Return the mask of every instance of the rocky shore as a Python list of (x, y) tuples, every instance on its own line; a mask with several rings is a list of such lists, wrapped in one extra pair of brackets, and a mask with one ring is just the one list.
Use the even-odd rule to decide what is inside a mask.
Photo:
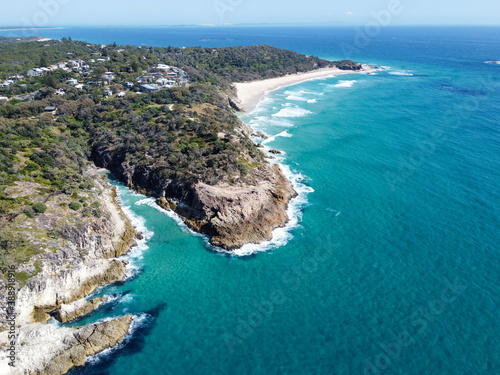
[[(8, 336), (7, 326), (3, 326), (0, 335), (0, 374), (65, 374), (71, 367), (83, 365), (87, 356), (93, 355), (122, 341), (128, 330), (132, 321), (132, 316), (126, 316), (98, 324), (94, 324), (78, 328), (61, 328), (45, 324), (50, 318), (49, 312), (53, 312), (62, 321), (69, 321), (89, 313), (104, 300), (81, 300), (102, 286), (124, 280), (126, 276), (126, 262), (115, 258), (127, 253), (138, 235), (116, 201), (116, 192), (96, 172), (94, 168), (87, 172), (92, 174), (96, 185), (91, 194), (91, 199), (97, 199), (103, 212), (102, 217), (89, 219), (77, 216), (72, 218), (64, 217), (58, 208), (65, 196), (58, 196), (46, 204), (52, 206), (51, 214), (40, 215), (34, 222), (20, 223), (18, 225), (29, 225), (32, 230), (54, 230), (61, 222), (68, 223), (61, 226), (59, 230), (60, 237), (49, 242), (53, 251), (47, 250), (35, 256), (30, 263), (36, 262), (39, 268), (38, 274), (28, 279), (24, 285), (18, 290), (15, 308), (17, 337), (15, 343), (17, 364), (15, 368), (8, 366), (7, 350), (2, 350), (11, 346), (11, 340)], [(74, 225), (67, 224), (74, 221)]]
[(108, 321), (84, 326), (77, 328), (58, 328), (52, 325), (37, 323), (25, 326), (20, 329), (18, 340), (21, 344), (18, 348), (18, 361), (15, 368), (8, 368), (6, 361), (2, 361), (0, 368), (0, 374), (16, 374), (57, 375), (66, 374), (72, 367), (84, 365), (87, 357), (97, 354), (122, 342), (128, 332), (133, 320), (133, 316), (127, 315)]
[[(211, 244), (230, 250), (236, 249), (247, 243), (259, 243), (272, 239), (272, 230), (284, 226), (288, 220), (286, 212), (289, 202), (296, 194), (291, 183), (283, 174), (279, 166), (264, 159), (255, 159), (248, 155), (243, 156), (250, 163), (254, 164), (244, 178), (230, 183), (224, 182), (209, 184), (202, 181), (183, 181), (164, 178), (159, 178), (152, 165), (140, 169), (128, 163), (120, 162), (113, 153), (113, 149), (103, 148), (93, 151), (93, 158), (96, 165), (109, 169), (124, 183), (130, 188), (142, 194), (156, 198), (159, 205), (178, 214), (189, 227), (196, 231), (207, 235)], [(254, 130), (240, 121), (234, 132), (241, 138), (235, 138), (234, 142), (250, 141), (249, 136)]]
[(275, 228), (284, 226), (288, 219), (286, 211), (289, 202), (296, 194), (290, 182), (283, 174), (278, 165), (265, 163), (254, 170), (247, 184), (234, 185), (222, 184), (211, 186), (200, 182), (192, 187), (192, 193), (189, 200), (175, 200), (164, 196), (157, 199), (159, 205), (180, 215), (188, 226), (198, 232), (209, 235), (211, 244), (230, 250), (237, 249), (247, 243), (258, 243), (272, 238), (272, 232)]

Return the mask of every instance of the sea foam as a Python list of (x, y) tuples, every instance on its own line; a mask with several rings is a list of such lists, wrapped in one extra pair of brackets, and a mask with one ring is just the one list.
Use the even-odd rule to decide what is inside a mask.
[(146, 220), (132, 211), (130, 206), (124, 205), (123, 202), (121, 189), (117, 189), (117, 201), (135, 229), (139, 231), (142, 235), (142, 238), (136, 240), (136, 245), (131, 248), (124, 258), (129, 262), (126, 266), (127, 278), (124, 280), (129, 280), (137, 276), (140, 271), (140, 266), (136, 263), (143, 258), (143, 254), (149, 247), (147, 243), (154, 234), (155, 233), (146, 227)]
[(266, 144), (273, 141), (278, 137), (283, 137), (288, 138), (292, 137), (292, 134), (289, 134), (286, 130), (284, 131), (279, 133), (273, 136), (271, 136), (262, 142), (262, 144)]
[(335, 84), (334, 87), (352, 87), (356, 81), (357, 80), (340, 80), (339, 83)]
[(313, 113), (310, 111), (302, 108), (296, 107), (290, 107), (292, 106), (281, 109), (279, 112), (272, 115), (274, 117), (286, 117), (290, 118), (303, 117), (307, 115)]

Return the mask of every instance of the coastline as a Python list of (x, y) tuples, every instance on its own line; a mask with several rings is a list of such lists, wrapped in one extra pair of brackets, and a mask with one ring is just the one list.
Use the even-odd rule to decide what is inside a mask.
[(293, 85), (312, 80), (321, 79), (340, 75), (356, 73), (357, 72), (346, 70), (341, 70), (337, 68), (322, 68), (308, 72), (301, 73), (263, 80), (259, 80), (248, 82), (243, 82), (233, 83), (236, 89), (240, 107), (246, 112), (252, 111), (265, 97), (267, 93), (277, 90), (281, 88)]
[[(269, 163), (277, 165), (285, 177), (291, 184), (297, 195), (288, 202), (286, 209), (286, 214), (288, 218), (284, 226), (276, 227), (272, 232), (272, 238), (257, 244), (251, 243), (247, 243), (237, 250), (232, 250), (231, 253), (240, 256), (245, 256), (268, 250), (276, 245), (281, 246), (288, 241), (290, 237), (289, 232), (299, 224), (301, 206), (307, 199), (307, 195), (315, 190), (310, 187), (302, 184), (303, 176), (299, 173), (297, 174), (291, 171), (287, 165), (283, 163), (283, 158), (276, 158), (275, 154), (270, 151), (274, 148), (265, 145), (261, 145), (263, 151), (266, 153)], [(373, 66), (362, 64), (361, 71), (341, 70), (337, 68), (323, 68), (304, 73), (299, 73), (270, 79), (239, 83), (233, 83), (236, 89), (237, 93), (235, 100), (240, 108), (241, 112), (246, 113), (250, 112), (272, 92), (282, 88), (313, 80), (317, 80), (340, 75), (366, 72), (379, 68)], [(256, 132), (249, 124), (243, 123), (252, 130), (254, 136)], [(257, 142), (251, 138), (254, 143), (258, 143)]]
[[(124, 211), (117, 197), (116, 189), (100, 176), (97, 169), (91, 168), (88, 173), (94, 174), (98, 188), (102, 189), (99, 200), (108, 217), (106, 221), (93, 227), (99, 238), (91, 233), (84, 233), (65, 247), (66, 255), (71, 257), (79, 247), (78, 242), (87, 253), (86, 258), (71, 266), (71, 270), (65, 267), (69, 260), (54, 256), (43, 264), (44, 269), (51, 269), (51, 277), (45, 271), (32, 278), (29, 283), (19, 289), (16, 304), (16, 322), (18, 335), (14, 347), (17, 348), (15, 369), (10, 368), (5, 360), (6, 351), (1, 353), (0, 373), (14, 373), (64, 374), (73, 367), (83, 365), (86, 359), (106, 349), (114, 347), (123, 341), (137, 317), (133, 315), (126, 315), (116, 318), (79, 327), (58, 327), (46, 323), (50, 317), (48, 313), (55, 313), (64, 308), (69, 308), (74, 313), (71, 320), (88, 314), (100, 306), (100, 303), (78, 306), (98, 288), (125, 280), (129, 276), (128, 261), (123, 259), (137, 244), (137, 240), (143, 236), (132, 226), (131, 219)], [(8, 344), (7, 331), (2, 331), (0, 335), (0, 346)], [(57, 342), (47, 346), (47, 337), (57, 338)], [(89, 340), (91, 334), (93, 339)]]

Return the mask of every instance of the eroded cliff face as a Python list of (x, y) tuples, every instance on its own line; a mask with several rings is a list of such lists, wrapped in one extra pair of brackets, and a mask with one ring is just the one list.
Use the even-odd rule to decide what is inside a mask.
[[(82, 298), (94, 292), (98, 287), (123, 280), (126, 276), (126, 263), (117, 259), (111, 259), (126, 253), (135, 243), (136, 232), (115, 201), (115, 192), (103, 181), (96, 174), (97, 189), (101, 189), (99, 200), (104, 212), (103, 217), (86, 222), (81, 222), (74, 225), (66, 224), (60, 229), (61, 237), (56, 252), (46, 252), (38, 256), (41, 263), (41, 271), (34, 277), (30, 278), (18, 292), (16, 306), (18, 313), (17, 323), (21, 325), (36, 322), (46, 322), (50, 317), (47, 313), (57, 308), (62, 304), (66, 304)], [(50, 217), (46, 222), (50, 223)]]
[[(95, 291), (98, 287), (123, 280), (127, 277), (126, 262), (116, 258), (128, 252), (138, 234), (115, 200), (116, 192), (97, 174), (94, 168), (87, 172), (94, 176), (95, 188), (87, 193), (89, 202), (98, 201), (103, 214), (99, 217), (87, 216), (79, 211), (69, 211), (67, 207), (67, 197), (61, 194), (46, 202), (48, 211), (32, 219), (19, 218), (17, 224), (30, 242), (40, 250), (28, 262), (19, 264), (17, 272), (29, 270), (35, 263), (40, 271), (17, 290), (15, 307), (16, 317), (16, 369), (8, 367), (4, 349), (0, 355), (0, 373), (39, 374), (64, 374), (73, 366), (83, 365), (87, 356), (93, 355), (120, 342), (127, 333), (133, 318), (128, 316), (98, 324), (93, 324), (75, 329), (43, 324), (50, 319), (49, 313), (64, 304), (63, 320), (69, 320), (88, 313), (99, 306), (100, 300), (88, 303), (80, 300)], [(2, 326), (0, 332), (0, 347), (9, 346), (11, 340), (7, 338), (7, 326)], [(49, 238), (42, 233), (52, 233)]]
[[(166, 209), (176, 212), (191, 229), (209, 236), (210, 243), (228, 250), (234, 250), (247, 243), (258, 243), (271, 239), (273, 230), (286, 224), (288, 218), (286, 212), (289, 202), (296, 194), (290, 182), (283, 174), (279, 166), (271, 163), (262, 157), (253, 157), (247, 154), (242, 154), (241, 159), (251, 166), (245, 176), (227, 176), (215, 184), (195, 177), (185, 180), (162, 177), (153, 161), (147, 166), (135, 166), (128, 163), (123, 155), (115, 153), (113, 148), (102, 148), (94, 149), (93, 158), (97, 165), (110, 169), (117, 177), (129, 187), (141, 193), (157, 198), (157, 203)], [(240, 122), (234, 133), (232, 142), (251, 142), (248, 136), (253, 132), (249, 126)]]
[(289, 202), (296, 194), (292, 187), (290, 182), (282, 173), (278, 165), (265, 163), (254, 170), (247, 180), (248, 183), (235, 185), (221, 184), (213, 186), (200, 182), (192, 186), (192, 194), (186, 195), (184, 199), (179, 200), (163, 197), (157, 199), (158, 203), (163, 207), (174, 211), (182, 217), (188, 226), (197, 231), (208, 235), (212, 244), (230, 250), (237, 249), (247, 243), (259, 243), (266, 240), (270, 240), (272, 236), (272, 230), (285, 225), (288, 219), (286, 211)]

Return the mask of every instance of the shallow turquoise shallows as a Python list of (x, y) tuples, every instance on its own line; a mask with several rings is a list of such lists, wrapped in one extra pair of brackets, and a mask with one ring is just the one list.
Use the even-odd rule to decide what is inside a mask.
[[(103, 288), (98, 295), (116, 295), (115, 300), (77, 324), (83, 324), (128, 313), (136, 315), (133, 331), (124, 344), (89, 361), (85, 367), (73, 370), (70, 374), (348, 374), (452, 375), (500, 373), (500, 65), (484, 64), (488, 60), (500, 60), (500, 28), (387, 28), (351, 56), (343, 55), (346, 45), (354, 46), (355, 30), (340, 28), (229, 28), (86, 28), (40, 31), (44, 37), (68, 36), (93, 42), (168, 45), (242, 45), (265, 43), (337, 60), (346, 57), (384, 67), (373, 74), (351, 74), (302, 83), (273, 92), (255, 111), (241, 115), (242, 120), (272, 137), (264, 145), (286, 152), (278, 161), (284, 165), (300, 194), (290, 211), (297, 224), (277, 234), (276, 241), (250, 256), (231, 256), (209, 249), (204, 238), (189, 232), (144, 196), (134, 194), (114, 181), (124, 207), (147, 237), (130, 256), (132, 278), (122, 284)], [(260, 248), (246, 248), (246, 254)]]

